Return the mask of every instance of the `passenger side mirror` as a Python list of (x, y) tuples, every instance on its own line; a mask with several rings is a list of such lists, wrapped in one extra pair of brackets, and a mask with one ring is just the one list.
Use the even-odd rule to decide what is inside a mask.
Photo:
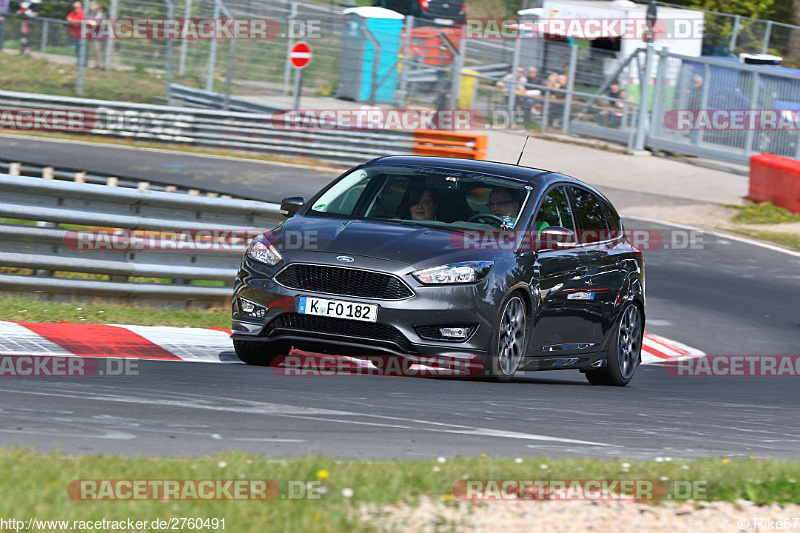
[(280, 209), (281, 214), (287, 218), (291, 218), (293, 216), (302, 208), (305, 203), (305, 199), (302, 197), (289, 197), (282, 200), (281, 204)]
[(558, 226), (550, 226), (540, 231), (539, 236), (539, 249), (550, 249), (563, 248), (575, 244), (575, 232), (566, 228)]

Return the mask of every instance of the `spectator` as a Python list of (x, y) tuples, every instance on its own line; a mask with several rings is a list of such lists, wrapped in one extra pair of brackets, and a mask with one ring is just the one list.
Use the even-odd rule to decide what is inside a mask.
[[(72, 9), (66, 18), (68, 25), (68, 32), (73, 38), (78, 65), (80, 66), (81, 58), (80, 49), (81, 51), (82, 29), (82, 23), (85, 18), (85, 14), (82, 3), (77, 0), (72, 3)], [(88, 53), (87, 53), (83, 65), (85, 67), (88, 60)]]
[(599, 98), (597, 102), (600, 109), (598, 113), (598, 119), (602, 125), (617, 126), (620, 124), (621, 114), (618, 115), (618, 104), (621, 103), (617, 101), (624, 92), (621, 88), (618, 81), (614, 80), (609, 85), (607, 94), (608, 98)]
[(37, 16), (40, 6), (41, 0), (28, 0), (21, 2), (20, 7), (17, 12), (22, 17), (21, 29), (20, 52), (21, 55), (25, 55), (29, 54), (31, 49), (30, 36), (32, 25), (31, 19)]
[(623, 118), (626, 113), (630, 112), (627, 108), (631, 102), (631, 100), (627, 95), (627, 91), (620, 89), (617, 98), (619, 99), (611, 103), (609, 111), (606, 118), (607, 125), (614, 127), (620, 127), (622, 124)]
[(8, 12), (10, 0), (0, 0), (0, 52), (2, 52), (4, 40), (4, 30), (5, 18)]
[[(96, 1), (92, 1), (90, 5), (90, 14), (88, 18), (88, 24), (93, 25), (99, 25), (103, 19), (107, 18), (106, 12), (101, 4)], [(95, 39), (91, 41), (94, 52), (96, 63), (96, 69), (100, 69), (104, 68), (103, 52), (102, 41)], [(87, 66), (88, 64), (88, 58), (87, 60)]]
[[(689, 91), (687, 108), (693, 110), (700, 110), (703, 106), (703, 90), (704, 78), (700, 75), (695, 75), (693, 78), (693, 86)], [(692, 144), (697, 144), (700, 137), (698, 131), (694, 129), (690, 131), (689, 137)]]
[(517, 67), (515, 76), (510, 73), (503, 77), (501, 81), (497, 82), (497, 87), (505, 89), (510, 82), (515, 81), (516, 83), (515, 87), (515, 91), (520, 93), (524, 93), (525, 89), (525, 83), (528, 81), (524, 75), (524, 71), (523, 67)]
[(688, 108), (696, 110), (702, 108), (703, 81), (704, 82), (703, 77), (699, 75), (695, 75), (693, 78), (693, 87), (689, 91)]
[(541, 91), (539, 88), (531, 86), (538, 85), (542, 85), (542, 81), (538, 77), (538, 70), (532, 66), (527, 68), (527, 77), (526, 75), (527, 84), (525, 92), (526, 97), (522, 101), (525, 123), (531, 122), (531, 113), (540, 114), (540, 112), (535, 107), (538, 102), (534, 97), (541, 95)]
[(619, 94), (621, 89), (620, 85), (618, 81), (614, 80), (609, 86), (608, 92), (608, 96), (612, 98), (619, 98)]
[(527, 84), (541, 85), (542, 83), (538, 76), (538, 71), (536, 67), (530, 66), (527, 71)]
[[(565, 106), (566, 96), (566, 92), (558, 92), (552, 94), (551, 99), (549, 122), (555, 127), (561, 127)], [(555, 81), (551, 88), (566, 90), (568, 80), (566, 75), (554, 73), (554, 77)]]

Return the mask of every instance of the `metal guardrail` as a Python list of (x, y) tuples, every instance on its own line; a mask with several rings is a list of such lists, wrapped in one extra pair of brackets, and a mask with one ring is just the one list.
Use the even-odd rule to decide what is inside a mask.
[[(232, 294), (229, 287), (195, 285), (185, 284), (192, 280), (233, 280), (249, 235), (275, 226), (281, 219), (278, 204), (245, 200), (200, 197), (156, 191), (127, 189), (84, 183), (73, 183), (20, 176), (0, 175), (0, 187), (4, 192), (0, 202), (0, 217), (37, 221), (36, 225), (0, 223), (0, 266), (6, 269), (32, 269), (36, 275), (0, 273), (0, 288), (10, 290), (36, 290), (58, 293), (123, 297), (149, 297), (164, 300), (223, 302)], [(240, 238), (219, 246), (195, 244), (184, 249), (127, 246), (130, 235), (123, 236), (112, 245), (84, 251), (74, 244), (76, 234), (55, 224), (70, 224), (93, 227), (159, 231), (238, 231)], [(62, 277), (44, 277), (51, 271), (108, 275), (111, 280)], [(151, 277), (172, 279), (173, 283), (132, 282), (128, 277)]]
[[(225, 95), (211, 91), (204, 90), (185, 86), (178, 84), (171, 84), (171, 92), (173, 99), (177, 99), (181, 101), (188, 107), (207, 109), (214, 109), (218, 110), (225, 109)], [(237, 97), (228, 97), (228, 110), (237, 112), (252, 113), (273, 113), (285, 111), (285, 109), (281, 107), (262, 104)]]
[(206, 110), (182, 107), (152, 105), (5, 91), (0, 91), (0, 107), (40, 109), (72, 109), (95, 113), (99, 122), (94, 127), (79, 132), (118, 137), (182, 143), (221, 149), (229, 149), (310, 158), (345, 165), (355, 165), (375, 157), (390, 154), (411, 154), (414, 131), (366, 131), (323, 129), (300, 129), (278, 128), (273, 123), (273, 114)]
[(6, 171), (10, 175), (31, 177), (81, 183), (87, 183), (135, 189), (187, 194), (195, 196), (204, 196), (226, 198), (232, 198), (234, 196), (204, 189), (173, 185), (163, 182), (124, 176), (117, 173), (113, 176), (104, 174), (99, 174), (77, 168), (54, 167), (33, 162), (20, 161), (20, 157), (12, 159), (0, 159), (0, 173)]

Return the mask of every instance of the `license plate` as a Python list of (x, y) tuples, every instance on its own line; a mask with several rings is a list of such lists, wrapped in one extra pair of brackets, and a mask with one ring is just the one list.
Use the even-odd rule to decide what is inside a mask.
[(332, 317), (371, 322), (377, 322), (378, 305), (372, 304), (365, 304), (311, 297), (300, 297), (298, 305), (298, 313)]
[(445, 25), (450, 26), (454, 24), (454, 21), (449, 19), (435, 18), (434, 19), (434, 23), (440, 25)]

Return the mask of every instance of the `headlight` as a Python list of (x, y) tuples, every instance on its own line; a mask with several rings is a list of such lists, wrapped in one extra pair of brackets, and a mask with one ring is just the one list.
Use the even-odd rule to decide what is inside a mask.
[(467, 262), (440, 266), (417, 271), (413, 273), (414, 277), (423, 284), (450, 284), (469, 283), (481, 280), (487, 275), (493, 264), (490, 260), (485, 262)]
[(271, 244), (256, 240), (249, 245), (247, 252), (247, 256), (254, 260), (261, 262), (270, 266), (274, 266), (280, 262), (283, 259), (281, 255)]

